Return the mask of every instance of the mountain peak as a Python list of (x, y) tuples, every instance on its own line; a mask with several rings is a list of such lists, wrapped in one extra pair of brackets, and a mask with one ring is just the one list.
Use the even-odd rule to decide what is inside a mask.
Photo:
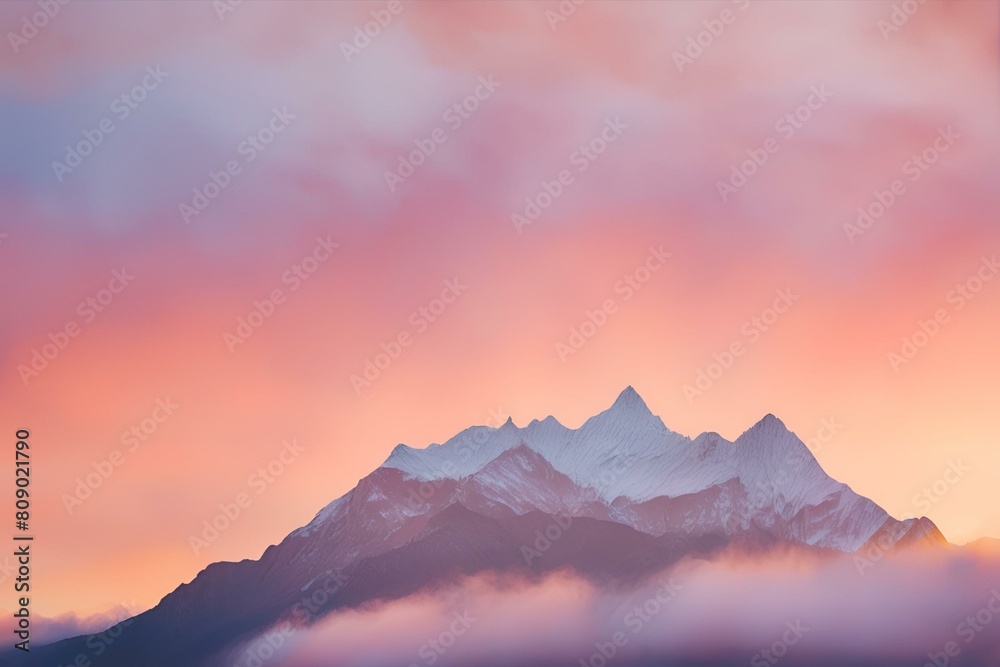
[(794, 452), (798, 454), (802, 454), (804, 459), (814, 459), (806, 445), (775, 415), (769, 413), (739, 436), (734, 443), (742, 447), (756, 450), (776, 452)]
[(784, 423), (772, 413), (768, 413), (749, 429), (746, 433), (755, 433), (760, 432), (772, 437), (790, 432)]
[(768, 413), (759, 421), (763, 423), (772, 424), (784, 428), (784, 425), (782, 421), (772, 413)]
[(622, 391), (612, 406), (613, 409), (617, 409), (640, 410), (649, 413), (650, 411), (644, 400), (630, 384)]

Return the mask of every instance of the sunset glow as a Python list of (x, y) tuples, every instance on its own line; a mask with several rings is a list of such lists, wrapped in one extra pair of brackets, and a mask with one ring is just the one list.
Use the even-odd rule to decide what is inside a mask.
[[(7, 433), (29, 428), (34, 455), (37, 615), (86, 617), (126, 605), (145, 610), (212, 562), (255, 558), (379, 466), (399, 442), (418, 448), (444, 441), (471, 424), (527, 423), (549, 415), (575, 428), (632, 384), (669, 429), (693, 437), (712, 430), (731, 440), (771, 412), (807, 443), (826, 471), (899, 518), (928, 516), (955, 545), (1000, 534), (997, 500), (1000, 300), (998, 3), (931, 1), (898, 26), (889, 2), (589, 2), (554, 20), (560, 3), (436, 2), (394, 3), (246, 2), (241, 4), (73, 2), (0, 60), (4, 130), (0, 153), (0, 267), (5, 313), (0, 412)], [(36, 2), (0, 4), (0, 25), (17, 35)], [(687, 46), (724, 12), (733, 20), (694, 58)], [(204, 527), (233, 505), (240, 510), (214, 540)], [(389, 15), (375, 35), (356, 42), (356, 27)], [(573, 605), (574, 582), (552, 604)], [(331, 633), (357, 621), (338, 617)]]

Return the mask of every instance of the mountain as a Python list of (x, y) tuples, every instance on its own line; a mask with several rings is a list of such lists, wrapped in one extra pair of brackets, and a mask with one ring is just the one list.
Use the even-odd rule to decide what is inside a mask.
[[(551, 417), (518, 429), (510, 420), (497, 430), (469, 429), (444, 444), (418, 450), (400, 444), (382, 466), (403, 472), (409, 478), (425, 481), (476, 479), (485, 493), (503, 505), (503, 497), (517, 496), (519, 505), (531, 504), (538, 493), (551, 488), (547, 479), (565, 475), (580, 491), (556, 494), (562, 505), (550, 499), (534, 508), (588, 517), (590, 512), (654, 535), (677, 530), (738, 535), (756, 524), (784, 540), (843, 551), (859, 550), (880, 528), (897, 524), (884, 510), (826, 475), (805, 444), (770, 414), (731, 443), (715, 433), (702, 434), (693, 440), (671, 431), (649, 409), (632, 387), (627, 387), (610, 408), (587, 421), (578, 429), (569, 429)], [(537, 470), (521, 468), (504, 456), (514, 450), (523, 449), (519, 461), (535, 453), (542, 463)], [(313, 523), (321, 523), (337, 509), (332, 504)], [(463, 501), (459, 492), (451, 500)], [(421, 511), (433, 509), (428, 503)]]
[(1000, 555), (1000, 539), (987, 537), (983, 537), (964, 546), (970, 550), (981, 553), (995, 556)]
[[(835, 553), (946, 541), (929, 518), (895, 520), (876, 504), (826, 475), (805, 444), (771, 414), (731, 442), (712, 432), (691, 439), (668, 429), (630, 386), (609, 408), (572, 430), (551, 417), (518, 428), (511, 419), (498, 428), (473, 426), (444, 443), (420, 449), (397, 445), (384, 464), (255, 561), (213, 564), (130, 623), (127, 631), (101, 655), (101, 665), (209, 665), (243, 637), (253, 636), (280, 619), (310, 622), (335, 609), (353, 608), (375, 600), (397, 599), (463, 575), (489, 571), (536, 575), (566, 567), (597, 581), (639, 579), (685, 557), (708, 557), (725, 547), (757, 548), (781, 545)], [(70, 663), (85, 648), (85, 638), (74, 638), (31, 652), (43, 665)], [(296, 604), (322, 587), (324, 600), (306, 615)]]

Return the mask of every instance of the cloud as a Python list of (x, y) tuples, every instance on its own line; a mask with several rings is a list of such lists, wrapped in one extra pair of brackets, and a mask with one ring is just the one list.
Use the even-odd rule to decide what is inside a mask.
[[(132, 603), (119, 605), (114, 608), (104, 612), (86, 616), (69, 613), (54, 617), (36, 616), (32, 619), (31, 640), (36, 645), (47, 645), (66, 638), (87, 635), (97, 635), (113, 629), (116, 625), (135, 615), (141, 611)], [(1, 629), (7, 635), (14, 630), (15, 624), (5, 618)]]
[[(735, 661), (726, 664), (772, 664), (767, 657), (788, 657), (789, 664), (825, 665), (834, 660), (865, 660), (915, 664), (933, 654), (951, 650), (954, 664), (1000, 657), (1000, 560), (987, 560), (956, 550), (943, 554), (910, 554), (874, 559), (868, 567), (850, 555), (824, 558), (799, 553), (777, 554), (751, 560), (733, 556), (710, 562), (689, 560), (634, 587), (595, 584), (563, 572), (537, 582), (492, 575), (469, 578), (445, 589), (378, 606), (331, 615), (308, 629), (276, 630), (233, 651), (218, 664), (253, 664), (252, 656), (276, 653), (263, 664), (285, 667), (320, 667), (336, 657), (338, 664), (395, 665), (605, 664), (600, 656), (612, 656), (615, 664), (632, 665), (652, 656)], [(277, 653), (265, 649), (280, 644)]]

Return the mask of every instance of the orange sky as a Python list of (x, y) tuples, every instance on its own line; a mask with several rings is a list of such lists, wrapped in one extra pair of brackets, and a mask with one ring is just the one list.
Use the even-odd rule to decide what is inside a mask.
[[(551, 414), (572, 427), (606, 407), (631, 383), (671, 429), (693, 436), (710, 429), (732, 439), (770, 411), (807, 441), (831, 420), (841, 426), (816, 456), (828, 472), (901, 518), (927, 514), (954, 543), (1000, 534), (996, 495), (1000, 280), (986, 262), (1000, 251), (996, 180), (998, 171), (997, 4), (929, 2), (896, 31), (884, 31), (891, 3), (588, 3), (551, 28), (544, 3), (427, 3), (409, 5), (348, 63), (339, 47), (385, 3), (248, 3), (220, 19), (209, 4), (71, 3), (26, 45), (0, 62), (1, 105), (17, 130), (0, 151), (0, 194), (6, 211), (0, 255), (5, 314), (0, 421), (32, 432), (38, 614), (88, 614), (126, 603), (145, 608), (213, 561), (256, 557), (381, 463), (398, 442), (424, 447), (501, 412), (520, 424)], [(50, 164), (110, 115), (116, 129), (61, 183)], [(178, 209), (234, 158), (242, 172), (188, 225)], [(188, 539), (242, 492), (252, 500), (228, 530), (196, 553)], [(438, 127), (447, 139), (393, 192), (384, 175)], [(158, 63), (170, 75), (123, 120), (108, 106)], [(779, 148), (724, 202), (717, 183), (770, 138)], [(567, 169), (573, 180), (534, 223), (518, 230), (510, 219)], [(283, 292), (273, 314), (231, 353), (224, 336), (276, 289)], [(19, 368), (70, 322), (81, 329), (37, 377), (22, 378)], [(736, 18), (681, 72), (674, 55), (726, 9)], [(411, 343), (359, 394), (350, 379), (402, 332)], [(245, 161), (240, 142), (267, 126), (276, 107), (296, 116), (253, 161)], [(557, 346), (610, 298), (614, 311), (578, 351), (561, 360)], [(899, 179), (903, 187), (886, 213), (852, 242), (844, 229)], [(64, 498), (117, 449), (121, 465), (70, 513)], [(688, 401), (684, 390), (736, 341), (744, 352), (702, 394)], [(491, 75), (499, 85), (456, 129), (443, 116)], [(154, 415), (158, 398), (179, 406), (132, 452), (122, 434)], [(889, 357), (936, 315), (944, 321), (913, 358), (894, 369)], [(832, 93), (789, 137), (777, 123), (806, 103), (817, 85)], [(610, 118), (626, 127), (579, 172), (578, 147), (599, 137)], [(266, 485), (250, 478), (293, 440), (303, 449)], [(637, 290), (623, 284), (660, 246), (672, 256)], [(99, 313), (87, 306), (123, 267), (135, 276)], [(932, 501), (916, 497), (959, 462), (970, 469)], [(465, 286), (434, 320), (420, 313), (454, 280)], [(0, 24), (15, 30), (34, 3), (5, 3)], [(797, 297), (765, 330), (759, 324), (781, 289)], [(933, 150), (934, 163), (913, 172), (913, 156)], [(306, 280), (289, 278), (296, 265), (315, 268)], [(953, 290), (972, 281), (973, 299)], [(957, 139), (934, 145), (949, 126)], [(317, 239), (340, 245), (329, 256)]]

